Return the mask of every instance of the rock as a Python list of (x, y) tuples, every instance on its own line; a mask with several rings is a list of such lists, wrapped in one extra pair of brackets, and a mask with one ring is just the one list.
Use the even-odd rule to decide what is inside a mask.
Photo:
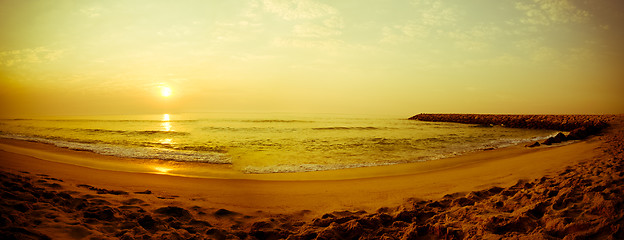
[(544, 145), (552, 145), (553, 143), (557, 143), (554, 137), (551, 137), (547, 139), (543, 142), (541, 143)]
[(581, 127), (571, 131), (568, 135), (567, 138), (571, 140), (579, 140), (587, 138), (591, 133), (588, 129), (587, 127)]
[(560, 143), (567, 140), (566, 136), (563, 133), (559, 132), (556, 136), (548, 138), (548, 139), (542, 144), (549, 145), (556, 143)]
[(555, 139), (556, 140), (560, 142), (566, 141), (567, 139), (565, 135), (561, 132), (560, 132), (554, 137)]
[(540, 143), (536, 141), (537, 142), (533, 142), (535, 143), (529, 145), (525, 145), (525, 147), (533, 148), (534, 147), (539, 147), (541, 144)]

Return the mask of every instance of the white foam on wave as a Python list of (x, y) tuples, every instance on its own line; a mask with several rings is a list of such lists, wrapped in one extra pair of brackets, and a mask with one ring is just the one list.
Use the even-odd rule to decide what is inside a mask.
[(246, 166), (241, 169), (242, 173), (253, 174), (259, 174), (282, 173), (310, 172), (315, 171), (324, 171), (344, 169), (352, 168), (367, 167), (377, 166), (392, 165), (397, 163), (361, 163), (357, 164), (299, 164), (297, 165), (283, 164), (271, 166)]
[(533, 142), (545, 140), (556, 135), (556, 133), (550, 135), (542, 137), (535, 137), (516, 139), (495, 140), (483, 145), (482, 149), (481, 147), (475, 150), (480, 150), (488, 148), (494, 148), (494, 149), (507, 147), (521, 144), (531, 142)]
[(270, 166), (245, 166), (240, 169), (243, 173), (250, 174), (292, 173), (301, 172), (326, 171), (365, 167), (384, 166), (407, 163), (412, 163), (430, 161), (443, 159), (462, 155), (467, 153), (489, 149), (495, 149), (507, 147), (529, 142), (540, 141), (556, 135), (554, 134), (543, 137), (536, 137), (517, 139), (496, 140), (471, 146), (458, 146), (454, 148), (450, 147), (446, 148), (441, 151), (433, 151), (427, 156), (423, 156), (407, 161), (385, 162), (354, 163), (350, 164), (281, 164)]
[(55, 140), (37, 137), (33, 137), (11, 134), (1, 134), (0, 137), (28, 141), (32, 141), (50, 144), (60, 147), (73, 150), (90, 151), (98, 154), (121, 157), (145, 159), (152, 159), (169, 160), (185, 162), (197, 162), (219, 164), (231, 164), (231, 159), (222, 153), (175, 150), (159, 148), (134, 147), (122, 146), (100, 143), (82, 143), (59, 140)]

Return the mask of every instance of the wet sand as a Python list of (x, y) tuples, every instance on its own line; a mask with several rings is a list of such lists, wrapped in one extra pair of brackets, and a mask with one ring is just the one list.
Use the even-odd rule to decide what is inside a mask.
[(621, 116), (600, 135), (585, 140), (532, 148), (521, 146), (479, 152), (442, 160), (421, 163), (320, 172), (259, 175), (226, 174), (221, 178), (195, 178), (158, 174), (102, 170), (65, 163), (86, 158), (113, 161), (112, 157), (58, 148), (44, 144), (3, 139), (0, 143), (2, 194), (0, 233), (6, 236), (63, 239), (117, 238), (134, 239), (190, 239), (281, 239), (376, 239), (384, 236), (390, 239), (412, 239), (418, 237), (449, 238), (529, 236), (533, 238), (561, 238), (574, 235), (595, 237), (599, 234), (621, 236), (623, 198), (622, 193), (622, 129)]

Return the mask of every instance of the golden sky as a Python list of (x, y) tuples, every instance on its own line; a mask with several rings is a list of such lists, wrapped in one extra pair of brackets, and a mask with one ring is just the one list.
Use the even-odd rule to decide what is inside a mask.
[[(102, 114), (127, 114), (193, 112), (287, 112), (387, 114), (405, 116), (423, 112), (498, 113), (624, 113), (624, 47), (624, 2), (617, 0), (481, 0), (477, 1), (445, 0), (382, 1), (378, 0), (338, 1), (303, 0), (143, 1), (39, 1), (1, 0), (0, 9), (0, 116)], [(161, 95), (167, 88), (171, 89), (168, 98)]]

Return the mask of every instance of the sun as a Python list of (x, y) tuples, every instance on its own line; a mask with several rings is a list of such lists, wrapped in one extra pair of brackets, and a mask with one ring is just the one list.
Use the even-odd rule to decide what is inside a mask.
[(172, 92), (171, 88), (164, 86), (165, 87), (161, 87), (161, 94), (163, 97), (167, 97), (171, 96)]

